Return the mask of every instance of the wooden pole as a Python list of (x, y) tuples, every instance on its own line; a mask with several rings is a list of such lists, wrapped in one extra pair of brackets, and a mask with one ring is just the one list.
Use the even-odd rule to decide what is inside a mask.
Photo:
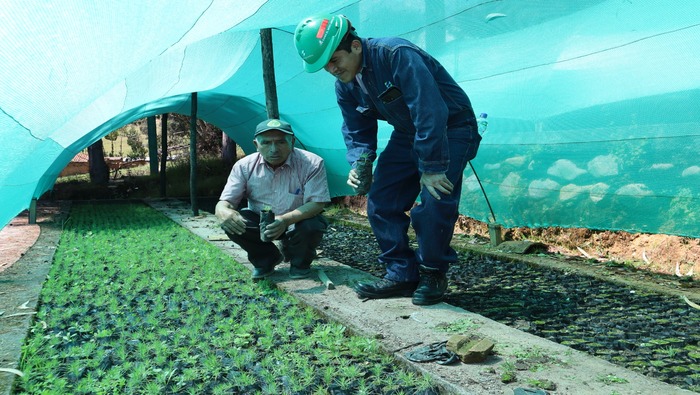
[(155, 116), (148, 116), (147, 119), (148, 141), (149, 152), (149, 156), (150, 174), (154, 175), (158, 174), (158, 167), (157, 144), (156, 121)]
[(166, 169), (168, 153), (167, 134), (167, 129), (168, 113), (163, 113), (161, 119), (161, 145), (160, 178), (160, 193), (161, 197), (166, 197), (167, 193), (166, 188), (167, 184)]
[(193, 216), (199, 216), (199, 210), (197, 200), (197, 121), (197, 92), (193, 92), (191, 95), (191, 111), (190, 134), (190, 197)]
[(37, 198), (32, 198), (29, 209), (29, 224), (36, 224), (37, 218)]
[(267, 118), (279, 119), (278, 100), (277, 96), (274, 66), (274, 61), (272, 41), (272, 34), (270, 28), (260, 30), (262, 54), (263, 74), (264, 84), (266, 99)]

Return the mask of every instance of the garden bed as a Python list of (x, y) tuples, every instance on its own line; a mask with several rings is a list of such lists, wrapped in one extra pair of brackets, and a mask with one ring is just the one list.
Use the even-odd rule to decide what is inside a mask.
[[(314, 266), (325, 267), (330, 277), (336, 281), (337, 288), (331, 291), (325, 290), (314, 280), (289, 281), (283, 271), (277, 270), (272, 281), (280, 288), (313, 307), (324, 316), (330, 316), (333, 321), (342, 323), (356, 329), (356, 333), (367, 333), (369, 339), (378, 339), (394, 357), (401, 359), (403, 352), (417, 345), (446, 338), (451, 333), (466, 331), (485, 334), (497, 341), (496, 355), (483, 364), (471, 365), (445, 366), (429, 364), (414, 368), (427, 374), (454, 382), (451, 393), (468, 394), (503, 394), (517, 387), (536, 387), (544, 383), (544, 378), (551, 378), (559, 385), (554, 393), (565, 394), (618, 394), (652, 390), (656, 393), (686, 393), (675, 388), (616, 367), (595, 358), (582, 358), (581, 353), (505, 326), (482, 317), (445, 304), (423, 308), (410, 305), (410, 298), (363, 302), (355, 297), (350, 287), (360, 278), (354, 274), (347, 277), (350, 270), (347, 266), (337, 267), (327, 258), (321, 258)], [(187, 206), (169, 200), (155, 205), (178, 224), (207, 240), (222, 233), (212, 216), (205, 213), (194, 218)], [(129, 289), (125, 301), (141, 300), (135, 305), (131, 304), (123, 308), (122, 313), (132, 317), (134, 322), (141, 318), (138, 311), (145, 315), (144, 306), (150, 306), (146, 294), (132, 294), (141, 287), (155, 287), (167, 275), (156, 268), (149, 280), (142, 279)], [(94, 232), (97, 227), (94, 222), (92, 225), (79, 227), (87, 245), (70, 251), (82, 251), (84, 255), (99, 258), (101, 254), (93, 254), (90, 250), (100, 232)], [(202, 248), (201, 243), (192, 243), (171, 235), (178, 234), (175, 226), (170, 234), (171, 227), (167, 227), (168, 242), (160, 244), (176, 244), (171, 251), (178, 251), (192, 247), (198, 250)], [(108, 237), (113, 246), (140, 244), (143, 238), (119, 236), (124, 234), (121, 230)], [(147, 393), (144, 385), (148, 384), (148, 391), (157, 391), (163, 380), (158, 372), (152, 372), (142, 381), (143, 387), (137, 392)], [(231, 256), (240, 261), (240, 251), (231, 250), (231, 242), (208, 242), (227, 254), (226, 262), (231, 262)], [(203, 284), (208, 284), (190, 270), (176, 275), (181, 276), (177, 282), (186, 286), (193, 281)], [(350, 251), (350, 255), (362, 259), (363, 250), (370, 251), (374, 241), (370, 238), (361, 240), (355, 246), (367, 246)], [(130, 376), (139, 372), (131, 365), (126, 365), (123, 360), (117, 359), (123, 371), (124, 380), (135, 382)], [(153, 228), (162, 229), (160, 221), (145, 220), (130, 227), (145, 230)], [(114, 339), (98, 337), (94, 329), (91, 335), (87, 332), (77, 332), (92, 341), (107, 344)], [(211, 347), (207, 340), (216, 341), (218, 336), (204, 332), (205, 344), (198, 344), (193, 350), (197, 352)], [(70, 362), (75, 362), (74, 369), (78, 369), (78, 363), (66, 356), (59, 365), (58, 372), (64, 376)], [(160, 257), (165, 246), (143, 250), (140, 262), (147, 260), (152, 251)], [(192, 256), (184, 261), (205, 264), (206, 272), (214, 270), (199, 256)], [(517, 382), (503, 383), (505, 373), (517, 373)], [(325, 393), (343, 393), (339, 387), (327, 387)], [(53, 248), (55, 242), (46, 246), (40, 245), (44, 234), (42, 230), (42, 239), (33, 249)], [(163, 269), (173, 270), (188, 266), (183, 264), (174, 266), (167, 264)], [(64, 225), (68, 230), (74, 227), (71, 217)], [(189, 392), (195, 392), (202, 389), (195, 382)], [(105, 261), (119, 268), (121, 260)], [(93, 304), (97, 290), (86, 299)], [(96, 362), (82, 355), (82, 361), (91, 364)], [(38, 323), (43, 331), (43, 320), (36, 323), (32, 330), (37, 331)], [(314, 393), (313, 388), (307, 388), (298, 393)], [(112, 353), (106, 361), (115, 365), (111, 358), (119, 358)], [(94, 277), (105, 281), (98, 269)], [(249, 272), (247, 267), (241, 281), (245, 282)], [(221, 278), (214, 281), (214, 288), (220, 287)], [(80, 306), (68, 305), (66, 307), (75, 311)], [(373, 393), (386, 393), (384, 389), (375, 389)], [(153, 327), (153, 332), (160, 332), (161, 327)], [(113, 224), (106, 226), (110, 229), (119, 229)], [(191, 369), (202, 371), (201, 367), (190, 366)], [(238, 299), (230, 298), (229, 303), (235, 303)], [(180, 320), (186, 319), (187, 314), (181, 314)], [(231, 281), (236, 282), (236, 277), (227, 277)], [(62, 307), (54, 307), (54, 311), (65, 309)], [(229, 275), (227, 270), (219, 276)], [(105, 262), (97, 267), (104, 269)], [(168, 316), (166, 322), (175, 318)], [(124, 347), (139, 347), (132, 344)], [(54, 332), (56, 338), (62, 338), (58, 334)], [(322, 256), (328, 256), (326, 249)], [(366, 257), (371, 261), (376, 257)], [(47, 264), (46, 259), (38, 259)], [(152, 364), (153, 357), (147, 361)], [(110, 223), (102, 220), (98, 223)], [(150, 274), (150, 269), (143, 274)], [(99, 316), (99, 310), (94, 311)], [(349, 243), (356, 239), (349, 239)]]
[[(690, 392), (617, 366), (596, 357), (507, 326), (466, 310), (443, 303), (433, 306), (413, 306), (409, 298), (366, 300), (358, 299), (352, 288), (357, 282), (373, 279), (369, 273), (329, 260), (324, 249), (312, 267), (323, 270), (335, 283), (335, 289), (326, 289), (319, 283), (320, 277), (303, 280), (290, 280), (286, 274), (287, 265), (280, 266), (271, 278), (279, 287), (333, 320), (342, 323), (371, 338), (380, 339), (385, 349), (410, 366), (435, 378), (452, 394), (509, 394), (523, 388), (557, 388), (549, 392), (565, 395), (586, 395), (642, 393), (686, 394)], [(405, 351), (415, 347), (446, 340), (452, 332), (488, 338), (495, 342), (494, 354), (482, 363), (474, 364), (439, 365), (435, 363), (419, 364), (406, 362)], [(204, 211), (193, 218), (191, 208), (171, 200), (151, 200), (150, 204), (190, 231), (226, 251), (240, 262), (246, 262), (244, 251), (234, 245), (224, 236), (214, 216)], [(325, 213), (336, 222), (345, 222), (347, 210), (334, 205)], [(374, 242), (373, 237), (368, 235), (369, 239), (349, 240), (342, 245), (351, 246), (356, 242), (357, 250), (361, 252)], [(355, 250), (351, 248), (345, 251), (351, 257)], [(204, 204), (200, 206), (213, 210), (213, 205)], [(362, 219), (352, 214), (351, 219)]]
[(47, 280), (42, 289), (36, 318), (30, 328), (19, 369), (25, 374), (16, 380), (16, 393), (130, 393), (149, 394), (182, 393), (200, 394), (261, 393), (278, 394), (437, 393), (429, 380), (396, 364), (392, 357), (381, 352), (375, 340), (348, 334), (344, 326), (326, 320), (268, 282), (252, 283), (248, 271), (221, 251), (144, 205), (74, 205), (62, 233)]
[[(449, 274), (450, 284), (445, 302), (476, 313), (513, 327), (585, 352), (646, 375), (696, 392), (700, 391), (700, 311), (692, 309), (680, 297), (641, 289), (564, 269), (560, 270), (519, 261), (502, 260), (462, 249), (459, 254), (459, 262), (451, 267)], [(325, 256), (380, 277), (386, 272), (376, 261), (379, 251), (373, 236), (361, 217), (353, 216), (351, 221), (344, 220), (334, 223), (321, 244)], [(618, 265), (612, 269), (626, 271), (624, 266)], [(695, 283), (689, 282), (685, 286), (694, 287)], [(667, 282), (678, 282), (671, 277)]]

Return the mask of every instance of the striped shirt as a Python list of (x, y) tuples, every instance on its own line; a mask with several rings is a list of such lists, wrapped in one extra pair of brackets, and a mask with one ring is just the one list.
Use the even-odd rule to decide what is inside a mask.
[(269, 166), (258, 151), (239, 160), (234, 164), (220, 198), (230, 203), (236, 209), (244, 198), (248, 200), (248, 208), (259, 214), (264, 205), (269, 205), (277, 216), (294, 210), (304, 204), (309, 202), (328, 203), (330, 199), (326, 172), (323, 159), (315, 154), (295, 147), (285, 162), (275, 170)]

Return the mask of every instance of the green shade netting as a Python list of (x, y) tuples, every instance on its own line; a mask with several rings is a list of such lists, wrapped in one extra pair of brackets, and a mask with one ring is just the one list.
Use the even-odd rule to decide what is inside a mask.
[[(694, 0), (640, 2), (619, 0), (542, 1), (303, 1), (103, 1), (10, 1), (4, 3), (0, 18), (0, 221), (1, 227), (52, 187), (59, 173), (77, 153), (120, 126), (161, 112), (189, 114), (191, 92), (198, 92), (198, 117), (219, 126), (248, 152), (252, 152), (252, 130), (266, 115), (259, 30), (271, 27), (280, 117), (292, 123), (303, 147), (325, 157), (333, 197), (354, 193), (345, 183), (349, 167), (340, 130), (341, 118), (335, 103), (333, 78), (325, 72), (305, 74), (292, 42), (292, 31), (301, 18), (324, 11), (347, 14), (363, 37), (397, 35), (415, 42), (439, 59), (471, 97), (476, 113), (488, 113), (489, 124), (478, 155), (472, 164), (481, 181), (497, 222), (505, 226), (556, 226), (700, 236), (700, 56), (700, 3)], [(460, 213), (484, 222), (494, 219), (471, 166), (466, 168)], [(388, 125), (380, 125), (380, 148), (391, 133)]]

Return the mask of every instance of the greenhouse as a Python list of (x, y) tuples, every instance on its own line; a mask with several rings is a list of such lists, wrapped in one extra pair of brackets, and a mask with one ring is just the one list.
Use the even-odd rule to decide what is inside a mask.
[[(0, 309), (0, 330), (19, 330), (22, 351), (0, 349), (0, 389), (9, 393), (504, 393), (631, 393), (640, 386), (668, 393), (700, 392), (700, 321), (698, 276), (700, 257), (700, 73), (700, 6), (692, 1), (589, 0), (572, 2), (491, 0), (323, 1), (154, 0), (146, 2), (7, 1), (0, 16), (0, 151), (0, 256), (1, 296), (10, 297)], [(382, 276), (363, 201), (347, 183), (349, 169), (333, 74), (306, 72), (293, 38), (300, 20), (321, 13), (341, 14), (351, 20), (360, 37), (400, 37), (414, 43), (438, 60), (467, 94), (475, 112), (487, 121), (476, 157), (464, 168), (457, 233), (453, 240), (460, 264), (451, 273), (444, 309), (454, 315), (432, 316), (432, 308), (363, 302), (349, 288), (362, 275)], [(61, 199), (65, 170), (95, 145), (140, 122), (154, 133), (144, 138), (153, 183), (164, 144), (155, 137), (155, 119), (165, 131), (167, 114), (205, 122), (247, 154), (256, 153), (255, 126), (268, 118), (279, 118), (293, 125), (297, 146), (323, 158), (331, 199), (347, 206), (326, 208), (332, 223), (314, 264), (320, 277), (291, 282), (277, 272), (270, 282), (254, 283), (230, 266), (247, 260), (214, 222), (212, 201), (224, 187), (207, 161), (197, 167), (197, 149), (188, 151), (189, 176), (179, 182), (191, 194), (157, 194), (133, 200), (121, 192), (100, 203), (92, 194)], [(469, 330), (493, 334), (497, 350), (486, 365), (461, 364), (458, 375), (436, 364), (410, 364), (404, 352)], [(398, 323), (438, 323), (410, 342), (377, 321), (365, 322), (366, 333), (341, 312), (347, 304), (368, 316), (396, 308)], [(605, 362), (603, 369), (579, 360), (590, 372), (586, 379), (565, 381), (571, 371), (562, 367), (569, 348)], [(33, 297), (14, 287), (26, 272), (38, 277)], [(377, 154), (386, 148), (394, 127), (379, 122)], [(539, 367), (522, 367), (522, 359), (547, 366), (548, 374), (534, 375)], [(208, 182), (213, 191), (197, 196), (196, 185)], [(596, 315), (604, 310), (621, 312), (623, 318)], [(232, 281), (244, 283), (248, 294), (229, 285)], [(380, 325), (389, 343), (376, 342)], [(551, 259), (565, 262), (539, 272)], [(639, 285), (649, 280), (666, 292)], [(479, 383), (454, 382), (455, 374)], [(563, 247), (547, 246), (555, 235)], [(587, 266), (585, 275), (567, 264)], [(304, 354), (305, 348), (332, 351)], [(644, 326), (662, 335), (650, 338)], [(246, 312), (240, 305), (260, 305)], [(521, 379), (507, 381), (508, 371)]]
[[(74, 155), (112, 131), (135, 120), (162, 113), (189, 113), (191, 92), (198, 92), (198, 116), (222, 129), (250, 153), (252, 128), (266, 116), (259, 29), (271, 28), (280, 117), (294, 124), (302, 145), (326, 158), (332, 195), (352, 194), (344, 182), (348, 170), (331, 76), (305, 73), (291, 40), (294, 27), (303, 17), (320, 12), (338, 12), (356, 21), (357, 30), (375, 36), (397, 35), (417, 43), (447, 67), (471, 98), (476, 113), (488, 113), (489, 124), (478, 157), (473, 164), (493, 208), (496, 221), (505, 226), (556, 226), (622, 230), (698, 237), (700, 169), (696, 154), (698, 110), (697, 37), (694, 2), (653, 2), (649, 4), (598, 0), (555, 5), (545, 1), (528, 2), (527, 7), (512, 1), (415, 1), (397, 8), (386, 2), (311, 2), (289, 8), (288, 2), (190, 1), (174, 6), (167, 2), (96, 4), (82, 2), (36, 3), (9, 2), (3, 13), (1, 142), (6, 152), (0, 171), (3, 225), (51, 188), (58, 175)], [(484, 222), (492, 217), (474, 173), (467, 173), (461, 213)]]

